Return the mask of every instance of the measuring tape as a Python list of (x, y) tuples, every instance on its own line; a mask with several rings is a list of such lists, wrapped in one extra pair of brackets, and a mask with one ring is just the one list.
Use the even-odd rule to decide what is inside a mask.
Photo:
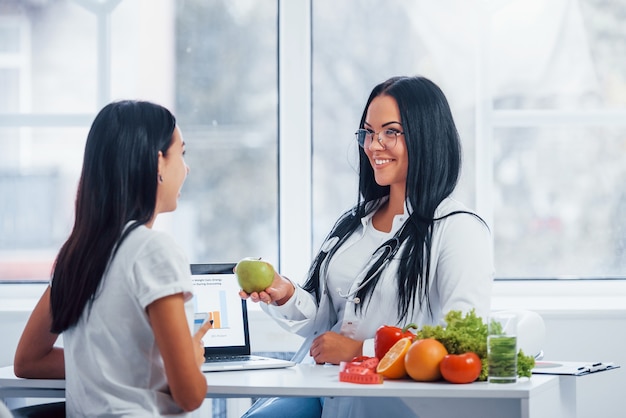
[(362, 384), (383, 384), (383, 376), (377, 373), (376, 370), (379, 360), (375, 357), (364, 357), (362, 356), (354, 358), (351, 362), (341, 362), (340, 364), (339, 381), (344, 382)]

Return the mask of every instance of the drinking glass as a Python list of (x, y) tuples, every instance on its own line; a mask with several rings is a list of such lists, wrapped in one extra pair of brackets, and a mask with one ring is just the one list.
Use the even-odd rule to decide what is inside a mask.
[(488, 355), (488, 383), (515, 383), (517, 380), (517, 317), (513, 314), (501, 314), (495, 313), (490, 316), (488, 327), (488, 339), (487, 343)]

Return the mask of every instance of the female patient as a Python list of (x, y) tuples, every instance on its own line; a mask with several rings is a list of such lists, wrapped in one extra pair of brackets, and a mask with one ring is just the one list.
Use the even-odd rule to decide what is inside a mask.
[[(16, 376), (31, 378), (66, 378), (67, 416), (152, 416), (175, 415), (199, 408), (206, 394), (206, 380), (200, 370), (204, 352), (200, 340), (210, 327), (210, 323), (205, 324), (196, 335), (191, 336), (192, 292), (188, 260), (169, 236), (151, 229), (158, 214), (175, 210), (180, 190), (189, 171), (184, 159), (184, 143), (174, 116), (165, 108), (148, 102), (123, 101), (110, 104), (103, 108), (94, 120), (87, 138), (83, 166), (76, 199), (74, 228), (57, 256), (51, 282), (32, 313), (17, 347), (14, 365)], [(54, 346), (59, 333), (63, 333), (64, 350)]]

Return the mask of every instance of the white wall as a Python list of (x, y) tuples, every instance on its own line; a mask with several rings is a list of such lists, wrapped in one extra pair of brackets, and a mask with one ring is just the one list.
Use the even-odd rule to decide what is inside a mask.
[(45, 288), (44, 284), (30, 285), (26, 284), (22, 285), (0, 284), (0, 367), (12, 364), (16, 346), (22, 331), (27, 321), (31, 311)]
[(13, 360), (13, 355), (20, 335), (28, 317), (28, 313), (24, 312), (8, 311), (1, 310), (0, 313), (0, 333), (2, 342), (0, 345), (0, 366), (4, 366), (12, 364)]

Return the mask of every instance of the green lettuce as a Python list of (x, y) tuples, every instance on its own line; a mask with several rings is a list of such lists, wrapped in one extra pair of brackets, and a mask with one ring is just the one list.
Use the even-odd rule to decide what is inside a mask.
[[(476, 315), (473, 309), (464, 316), (461, 311), (449, 311), (445, 317), (446, 326), (425, 326), (418, 330), (416, 335), (418, 339), (433, 338), (441, 342), (446, 348), (449, 354), (462, 354), (468, 352), (473, 352), (480, 357), (482, 364), (482, 372), (477, 380), (482, 381), (487, 381), (488, 366), (487, 353), (487, 342), (488, 328), (481, 318)], [(535, 359), (531, 356), (526, 356), (521, 349), (518, 352), (518, 357), (517, 372), (519, 377), (530, 377), (535, 364)]]

